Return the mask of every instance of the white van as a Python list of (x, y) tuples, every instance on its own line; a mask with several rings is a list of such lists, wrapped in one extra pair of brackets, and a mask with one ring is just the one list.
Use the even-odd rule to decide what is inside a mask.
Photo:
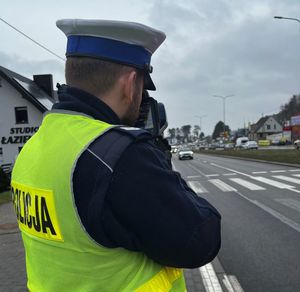
[(237, 148), (243, 148), (244, 145), (249, 141), (248, 137), (241, 137), (237, 138), (235, 146)]

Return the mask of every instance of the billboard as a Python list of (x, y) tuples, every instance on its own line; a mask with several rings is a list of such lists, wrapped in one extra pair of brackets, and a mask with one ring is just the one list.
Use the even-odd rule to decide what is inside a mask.
[(300, 116), (298, 115), (299, 116), (295, 116), (291, 117), (291, 126), (299, 126), (300, 124)]

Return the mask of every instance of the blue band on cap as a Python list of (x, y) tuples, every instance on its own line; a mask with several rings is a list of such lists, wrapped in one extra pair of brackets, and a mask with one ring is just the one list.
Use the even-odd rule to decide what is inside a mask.
[(114, 40), (98, 37), (72, 35), (68, 37), (67, 49), (66, 56), (70, 56), (74, 55), (79, 56), (88, 56), (101, 58), (126, 64), (143, 69), (150, 64), (151, 57), (151, 53), (144, 48), (143, 47)]

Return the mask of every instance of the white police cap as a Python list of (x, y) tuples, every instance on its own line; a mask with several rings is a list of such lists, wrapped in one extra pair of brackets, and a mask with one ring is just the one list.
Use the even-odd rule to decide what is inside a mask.
[(63, 19), (56, 22), (57, 27), (63, 31), (68, 38), (66, 56), (69, 57), (83, 56), (97, 58), (127, 65), (143, 70), (145, 78), (145, 89), (152, 90), (156, 89), (150, 75), (152, 71), (152, 67), (150, 63), (152, 55), (165, 39), (166, 35), (160, 31), (138, 23), (121, 21), (101, 20), (71, 19)]

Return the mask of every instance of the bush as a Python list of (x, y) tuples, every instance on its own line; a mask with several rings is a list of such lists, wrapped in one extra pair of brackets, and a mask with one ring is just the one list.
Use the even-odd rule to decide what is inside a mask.
[(2, 192), (8, 190), (9, 190), (10, 186), (10, 181), (9, 176), (5, 173), (1, 167), (0, 168), (0, 192)]

